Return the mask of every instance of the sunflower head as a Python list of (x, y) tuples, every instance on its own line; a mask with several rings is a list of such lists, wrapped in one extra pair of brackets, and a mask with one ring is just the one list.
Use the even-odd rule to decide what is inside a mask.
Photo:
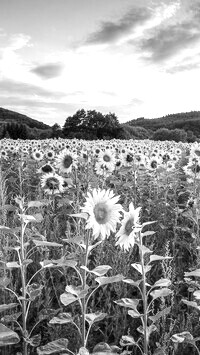
[(115, 232), (117, 224), (120, 219), (120, 213), (122, 210), (122, 205), (118, 204), (119, 196), (114, 196), (113, 191), (107, 190), (93, 189), (92, 193), (88, 193), (84, 207), (82, 207), (82, 211), (88, 214), (86, 229), (93, 229), (93, 235), (96, 239), (99, 235), (103, 240), (110, 235), (110, 232)]

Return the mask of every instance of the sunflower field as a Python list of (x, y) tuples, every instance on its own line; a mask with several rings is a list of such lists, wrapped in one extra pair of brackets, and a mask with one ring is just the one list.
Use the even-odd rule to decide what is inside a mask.
[(199, 230), (200, 210), (200, 143), (157, 142), (148, 140), (104, 140), (94, 141), (55, 139), (22, 141), (3, 138), (0, 142), (0, 355), (60, 354), (99, 355), (108, 354), (159, 355), (200, 354), (200, 234)]

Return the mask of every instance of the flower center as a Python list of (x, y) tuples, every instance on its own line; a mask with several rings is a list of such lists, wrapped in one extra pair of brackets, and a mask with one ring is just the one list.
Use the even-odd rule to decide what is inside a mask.
[(197, 163), (196, 165), (192, 167), (193, 174), (194, 173), (199, 173), (200, 171), (200, 167)]
[(59, 182), (56, 178), (50, 177), (52, 178), (47, 179), (46, 184), (47, 188), (51, 189), (49, 190), (54, 190), (55, 188), (59, 188)]
[(104, 224), (108, 221), (109, 213), (108, 208), (106, 204), (102, 202), (100, 202), (96, 204), (93, 211), (95, 216), (96, 221), (100, 224)]
[(126, 161), (128, 162), (132, 162), (133, 160), (133, 156), (131, 154), (127, 154)]
[(158, 168), (157, 167), (157, 162), (156, 161), (152, 161), (151, 163), (151, 167), (154, 169)]
[(199, 150), (195, 150), (194, 153), (198, 156), (200, 156), (200, 151)]
[(50, 165), (46, 165), (42, 167), (41, 170), (46, 173), (52, 172), (52, 167)]
[(134, 220), (133, 218), (132, 218), (128, 220), (125, 225), (125, 231), (127, 235), (130, 235), (131, 232), (133, 232)]
[(71, 156), (70, 155), (66, 155), (63, 160), (63, 164), (64, 168), (69, 168), (71, 165), (73, 161)]
[(110, 162), (111, 160), (110, 156), (106, 154), (103, 156), (103, 160), (106, 162)]

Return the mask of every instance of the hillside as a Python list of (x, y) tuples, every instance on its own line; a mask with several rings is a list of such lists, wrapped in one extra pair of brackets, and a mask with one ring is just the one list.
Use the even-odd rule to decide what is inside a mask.
[(43, 123), (33, 119), (25, 115), (6, 109), (0, 107), (0, 125), (10, 123), (26, 124), (29, 128), (36, 128), (42, 130), (47, 130), (51, 128), (51, 127)]
[(200, 111), (193, 111), (189, 112), (185, 112), (181, 113), (171, 114), (158, 118), (154, 119), (150, 119), (140, 118), (129, 121), (125, 123), (125, 125), (132, 126), (142, 127), (147, 130), (155, 131), (159, 129), (160, 128), (166, 128), (171, 130), (174, 129), (182, 129), (186, 131), (186, 132), (191, 131), (195, 134), (196, 137), (200, 137)]

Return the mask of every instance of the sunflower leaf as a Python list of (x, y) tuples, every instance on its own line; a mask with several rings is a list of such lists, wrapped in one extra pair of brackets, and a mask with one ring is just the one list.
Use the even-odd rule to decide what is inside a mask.
[(4, 324), (0, 323), (0, 346), (5, 346), (9, 345), (16, 344), (20, 341), (20, 339), (17, 333), (10, 329), (5, 326)]
[(98, 282), (100, 286), (116, 282), (122, 281), (124, 278), (125, 277), (121, 274), (116, 275), (111, 277), (106, 277), (104, 276), (95, 278), (96, 282)]
[(153, 298), (154, 299), (156, 299), (160, 297), (165, 297), (173, 293), (172, 292), (170, 289), (166, 288), (162, 288), (162, 289), (152, 291), (150, 294)]
[(86, 267), (84, 266), (82, 266), (80, 267), (88, 272), (93, 274), (97, 276), (102, 276), (107, 273), (108, 270), (113, 269), (108, 265), (102, 265), (98, 266), (95, 268), (91, 270), (90, 270)]
[(44, 355), (57, 354), (64, 351), (68, 349), (67, 347), (68, 345), (68, 339), (62, 338), (51, 342), (43, 346), (38, 347), (37, 350), (37, 354), (40, 355)]
[(133, 310), (137, 311), (137, 307), (139, 303), (139, 299), (138, 299), (122, 298), (122, 299), (114, 301), (117, 305), (122, 306), (127, 308), (131, 308)]

